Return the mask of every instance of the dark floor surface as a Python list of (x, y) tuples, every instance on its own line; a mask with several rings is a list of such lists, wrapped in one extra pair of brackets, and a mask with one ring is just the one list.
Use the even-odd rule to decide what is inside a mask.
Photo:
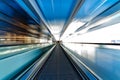
[(68, 59), (65, 54), (65, 53), (59, 45), (58, 44), (52, 52), (52, 55), (50, 56), (48, 60), (43, 67), (37, 74), (38, 75), (36, 75), (34, 80), (82, 80), (82, 79), (79, 75), (78, 73)]

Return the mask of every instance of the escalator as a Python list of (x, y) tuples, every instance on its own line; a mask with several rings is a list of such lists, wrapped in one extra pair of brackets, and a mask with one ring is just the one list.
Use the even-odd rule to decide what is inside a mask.
[(66, 54), (64, 50), (63, 52), (63, 50), (60, 46), (59, 44), (57, 45), (56, 46), (52, 52), (51, 55), (43, 66), (36, 75), (35, 74), (34, 80), (82, 80), (82, 78), (72, 64), (69, 60), (67, 56), (64, 54)]

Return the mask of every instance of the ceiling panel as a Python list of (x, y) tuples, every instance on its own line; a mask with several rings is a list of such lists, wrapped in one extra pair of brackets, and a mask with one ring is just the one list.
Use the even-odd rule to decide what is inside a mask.
[(120, 1), (117, 2), (106, 10), (94, 18), (91, 22), (92, 23), (96, 22), (97, 21), (110, 15), (120, 10)]
[[(63, 35), (64, 36), (69, 36), (80, 30), (92, 28), (91, 25), (93, 25), (98, 23), (101, 21), (102, 23), (102, 19), (105, 20), (105, 18), (109, 16), (109, 17), (120, 10), (120, 1), (118, 0), (0, 0), (0, 20), (6, 24), (12, 25), (7, 28), (12, 28), (12, 26), (16, 27), (18, 27), (15, 29), (22, 29), (21, 31), (27, 30), (28, 34), (39, 36), (42, 33), (53, 36), (58, 39)], [(112, 19), (115, 20), (117, 19), (118, 22), (118, 18)], [(3, 26), (3, 24), (0, 24), (0, 26)], [(105, 25), (109, 24), (111, 23), (107, 23)], [(116, 20), (115, 22), (112, 23), (116, 23)], [(99, 25), (96, 26), (100, 27), (99, 26)], [(92, 27), (95, 27), (96, 25), (95, 26)], [(7, 29), (6, 30), (7, 32)]]
[[(81, 34), (88, 32), (86, 31), (91, 31), (99, 29), (107, 26), (110, 25), (114, 24), (119, 22), (118, 15), (116, 18), (112, 19), (114, 16), (111, 15), (115, 13), (115, 15), (118, 14), (116, 15), (120, 14), (115, 12), (118, 12), (120, 9), (120, 1), (118, 0), (85, 0), (82, 5), (79, 9), (77, 13), (73, 19), (71, 23), (73, 25), (68, 25), (68, 27), (64, 34), (61, 38), (62, 39), (67, 37), (78, 33)], [(74, 23), (75, 21), (75, 25)], [(112, 20), (109, 20), (110, 19)], [(96, 28), (93, 28), (94, 27)]]
[(74, 9), (78, 1), (79, 0), (36, 0), (39, 6), (42, 13), (43, 19), (44, 17), (45, 23), (46, 21), (49, 26), (49, 28), (52, 34), (56, 36), (54, 37), (58, 37), (56, 38), (60, 37), (60, 34), (62, 30), (65, 25), (65, 23), (66, 25), (69, 18), (73, 12)]
[(79, 19), (84, 22), (87, 22), (91, 20), (98, 15), (113, 5), (117, 3), (118, 3), (119, 0), (85, 0), (83, 4), (79, 10), (76, 16), (75, 15), (75, 19)]

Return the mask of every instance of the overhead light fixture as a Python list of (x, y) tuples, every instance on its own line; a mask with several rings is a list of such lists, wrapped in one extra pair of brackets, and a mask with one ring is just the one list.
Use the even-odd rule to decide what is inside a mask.
[(60, 34), (53, 34), (57, 42), (58, 41), (59, 41), (60, 38)]
[(74, 34), (74, 33), (77, 29), (85, 24), (86, 23), (84, 23), (79, 20), (73, 20), (68, 26), (68, 27), (65, 32), (61, 38), (62, 39), (69, 35)]
[(66, 31), (65, 32), (66, 34), (70, 34), (75, 32), (75, 30), (76, 30), (80, 27), (85, 24), (86, 23), (84, 23), (80, 21), (74, 20), (76, 21), (71, 22), (68, 27)]

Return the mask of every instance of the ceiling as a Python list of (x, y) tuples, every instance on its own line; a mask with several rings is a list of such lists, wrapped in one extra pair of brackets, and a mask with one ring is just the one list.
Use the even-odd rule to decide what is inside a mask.
[(33, 37), (39, 38), (43, 34), (47, 36), (47, 37), (51, 37), (57, 40), (65, 38), (74, 34), (75, 33), (83, 34), (81, 33), (86, 32), (87, 32), (96, 30), (113, 24), (118, 23), (120, 22), (120, 1), (118, 0), (0, 0), (0, 30), (11, 32), (19, 34), (27, 35)]

